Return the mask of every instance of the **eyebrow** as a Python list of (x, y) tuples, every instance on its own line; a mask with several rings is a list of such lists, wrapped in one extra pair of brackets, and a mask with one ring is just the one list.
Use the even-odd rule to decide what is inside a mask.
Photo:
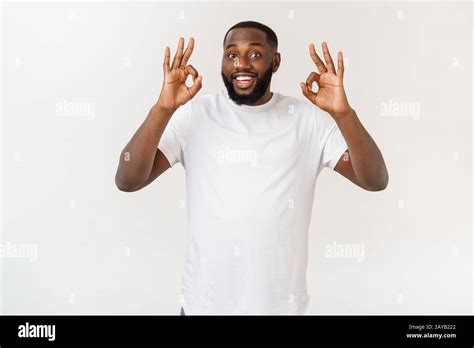
[[(248, 46), (257, 46), (264, 47), (264, 45), (260, 42), (252, 42), (248, 44), (250, 45)], [(235, 47), (238, 45), (234, 44), (230, 44), (226, 46), (225, 49), (227, 49), (231, 47)]]

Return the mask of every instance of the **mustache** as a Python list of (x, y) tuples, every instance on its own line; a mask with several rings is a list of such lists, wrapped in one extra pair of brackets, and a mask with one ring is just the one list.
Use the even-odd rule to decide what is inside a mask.
[(228, 92), (229, 98), (239, 105), (243, 104), (248, 105), (254, 104), (256, 102), (264, 95), (270, 84), (273, 72), (271, 63), (268, 69), (264, 73), (260, 75), (256, 75), (256, 82), (254, 87), (251, 93), (244, 95), (238, 94), (234, 88), (233, 83), (233, 76), (239, 73), (245, 73), (243, 72), (236, 72), (230, 75), (231, 76), (230, 80), (221, 69), (221, 75), (225, 86)]

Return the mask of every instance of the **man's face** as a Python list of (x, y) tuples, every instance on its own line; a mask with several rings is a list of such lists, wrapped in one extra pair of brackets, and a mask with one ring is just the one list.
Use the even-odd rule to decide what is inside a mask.
[(266, 33), (254, 28), (237, 28), (230, 31), (225, 39), (221, 74), (230, 98), (238, 104), (245, 104), (252, 105), (257, 103), (265, 94), (269, 90), (272, 74), (278, 69), (280, 58), (276, 50), (269, 45), (266, 39)]

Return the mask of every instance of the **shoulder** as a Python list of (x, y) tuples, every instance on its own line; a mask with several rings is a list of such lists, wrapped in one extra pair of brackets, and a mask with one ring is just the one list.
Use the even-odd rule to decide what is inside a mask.
[(288, 114), (293, 115), (298, 118), (304, 123), (313, 123), (315, 122), (319, 112), (318, 107), (308, 101), (303, 99), (278, 93), (277, 92), (278, 100), (275, 106), (282, 111), (287, 110)]
[(317, 106), (307, 100), (279, 94), (282, 105), (288, 105), (289, 108), (294, 107), (295, 112), (297, 112), (304, 118), (309, 118), (310, 121), (318, 122), (323, 124), (332, 126), (334, 122), (332, 117), (325, 111), (321, 109)]
[(218, 104), (223, 102), (225, 97), (222, 90), (219, 90), (218, 92), (206, 94), (198, 95), (191, 100), (192, 103), (194, 107), (203, 106), (214, 106)]
[(309, 133), (313, 137), (317, 139), (323, 139), (335, 128), (336, 124), (334, 120), (330, 115), (330, 114), (320, 108), (307, 100), (279, 94), (279, 103), (281, 108), (287, 108), (289, 113), (290, 114), (294, 114), (298, 119), (299, 124), (304, 128), (304, 131)]

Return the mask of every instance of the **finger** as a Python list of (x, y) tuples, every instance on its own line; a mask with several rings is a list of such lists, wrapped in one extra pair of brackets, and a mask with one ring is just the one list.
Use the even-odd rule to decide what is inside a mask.
[(305, 83), (301, 82), (300, 85), (300, 86), (302, 90), (303, 95), (306, 97), (308, 97), (308, 93), (307, 86)]
[(344, 72), (344, 67), (343, 54), (342, 52), (338, 52), (338, 68), (337, 75), (343, 78)]
[(171, 48), (167, 47), (165, 49), (165, 55), (163, 65), (163, 69), (165, 73), (168, 73), (170, 70), (170, 65), (169, 67), (170, 61), (170, 49)]
[(320, 75), (314, 72), (311, 72), (308, 76), (306, 80), (306, 85), (310, 88), (308, 89), (312, 90), (312, 86), (313, 82), (319, 83)]
[(317, 93), (313, 92), (303, 81), (302, 83), (301, 81), (300, 86), (302, 90), (303, 95), (311, 101), (316, 97)]
[(310, 44), (309, 47), (309, 49), (310, 55), (313, 61), (316, 65), (320, 74), (326, 73), (327, 69), (320, 57), (317, 54), (315, 49), (314, 44)]
[(184, 38), (180, 37), (179, 39), (178, 48), (174, 57), (172, 65), (172, 68), (177, 68), (180, 66), (181, 60), (183, 56), (184, 42)]
[(191, 97), (194, 97), (202, 87), (202, 76), (198, 76), (195, 80), (192, 86), (188, 87), (187, 87), (189, 94), (190, 92)]
[(193, 80), (194, 82), (198, 76), (198, 73), (196, 69), (191, 65), (188, 65), (185, 67), (185, 71), (186, 73), (191, 75)]
[(327, 68), (329, 72), (331, 72), (336, 73), (333, 61), (328, 49), (327, 43), (323, 41), (322, 45), (323, 53)]
[(194, 45), (194, 38), (191, 37), (189, 40), (188, 45), (184, 53), (180, 66), (186, 66), (189, 59), (193, 51)]

